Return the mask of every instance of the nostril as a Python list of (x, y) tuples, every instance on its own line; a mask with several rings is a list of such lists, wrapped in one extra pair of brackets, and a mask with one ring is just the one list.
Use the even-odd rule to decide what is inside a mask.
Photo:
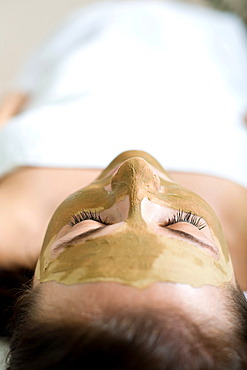
[(159, 175), (155, 169), (147, 162), (143, 158), (135, 157), (125, 161), (116, 169), (112, 176), (111, 184), (113, 189), (119, 189), (119, 187), (126, 186), (133, 189), (135, 188), (144, 189), (144, 188), (152, 190), (156, 190), (156, 191), (160, 189), (160, 180)]
[(153, 173), (154, 181), (154, 186), (156, 190), (160, 190), (160, 184), (161, 186), (160, 182), (160, 179), (158, 175), (159, 174)]
[(133, 171), (133, 169), (131, 165), (132, 164), (128, 162), (131, 160), (127, 160), (118, 166), (112, 176), (111, 185), (113, 190), (129, 183), (133, 180), (135, 171)]

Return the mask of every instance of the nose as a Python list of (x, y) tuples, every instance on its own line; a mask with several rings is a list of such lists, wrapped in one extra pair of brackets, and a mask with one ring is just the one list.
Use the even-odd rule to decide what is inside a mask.
[(160, 180), (158, 175), (155, 169), (146, 161), (143, 158), (135, 157), (125, 160), (120, 166), (117, 170), (112, 176), (111, 185), (113, 191), (124, 190), (125, 194), (129, 195), (130, 204), (129, 217), (132, 215), (137, 214), (141, 215), (141, 201), (151, 193), (155, 193), (159, 190), (160, 186)]
[(142, 158), (134, 157), (123, 162), (119, 167), (112, 177), (111, 185), (113, 190), (117, 187), (119, 183), (124, 183), (129, 186), (130, 190), (137, 190), (146, 189), (152, 191), (157, 191), (160, 186), (160, 180), (156, 170), (146, 161)]

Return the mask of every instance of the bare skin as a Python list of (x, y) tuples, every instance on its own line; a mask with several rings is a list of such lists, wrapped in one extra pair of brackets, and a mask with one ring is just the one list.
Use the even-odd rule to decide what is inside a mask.
[(132, 311), (138, 308), (148, 312), (149, 310), (158, 309), (163, 315), (170, 312), (178, 312), (182, 309), (183, 314), (189, 317), (200, 326), (201, 330), (205, 330), (207, 334), (212, 330), (213, 336), (216, 330), (220, 331), (222, 336), (222, 329), (228, 336), (234, 327), (231, 316), (226, 308), (226, 293), (214, 286), (206, 286), (199, 288), (194, 288), (186, 284), (157, 282), (143, 289), (139, 289), (132, 286), (110, 282), (102, 282), (83, 284), (77, 284), (68, 286), (51, 281), (52, 282), (42, 283), (41, 290), (41, 298), (38, 303), (39, 310), (38, 318), (41, 322), (56, 321), (65, 323), (72, 322), (78, 323), (92, 321), (104, 318), (106, 314), (114, 316), (114, 312), (121, 312), (123, 308), (127, 311)]
[(28, 100), (28, 96), (27, 95), (20, 92), (14, 92), (7, 95), (6, 95), (3, 101), (0, 106), (0, 127), (4, 126), (8, 121), (11, 117), (21, 112)]

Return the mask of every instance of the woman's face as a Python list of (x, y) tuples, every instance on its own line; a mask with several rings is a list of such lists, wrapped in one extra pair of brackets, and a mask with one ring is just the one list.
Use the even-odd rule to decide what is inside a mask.
[(93, 183), (69, 196), (57, 209), (50, 222), (35, 273), (35, 283), (53, 281), (60, 284), (71, 285), (83, 283), (107, 282), (118, 283), (138, 288), (145, 288), (154, 283), (166, 282), (187, 284), (193, 287), (201, 287), (207, 285), (219, 287), (234, 280), (233, 268), (227, 246), (218, 220), (214, 212), (208, 204), (196, 194), (174, 182), (170, 176), (153, 157), (142, 151), (127, 151), (115, 158)]

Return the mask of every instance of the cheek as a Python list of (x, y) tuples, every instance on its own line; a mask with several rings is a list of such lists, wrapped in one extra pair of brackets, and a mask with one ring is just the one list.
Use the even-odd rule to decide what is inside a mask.
[(123, 198), (125, 199), (118, 200), (110, 207), (102, 212), (102, 219), (105, 219), (107, 223), (111, 224), (115, 224), (123, 221), (127, 219), (128, 217), (129, 212), (130, 204), (129, 196), (128, 195)]
[(151, 202), (146, 198), (144, 198), (141, 203), (141, 211), (142, 217), (147, 223), (152, 225), (154, 227), (161, 224), (165, 223), (171, 216), (172, 218), (172, 212), (169, 208), (164, 206), (165, 205), (160, 205), (156, 203)]

